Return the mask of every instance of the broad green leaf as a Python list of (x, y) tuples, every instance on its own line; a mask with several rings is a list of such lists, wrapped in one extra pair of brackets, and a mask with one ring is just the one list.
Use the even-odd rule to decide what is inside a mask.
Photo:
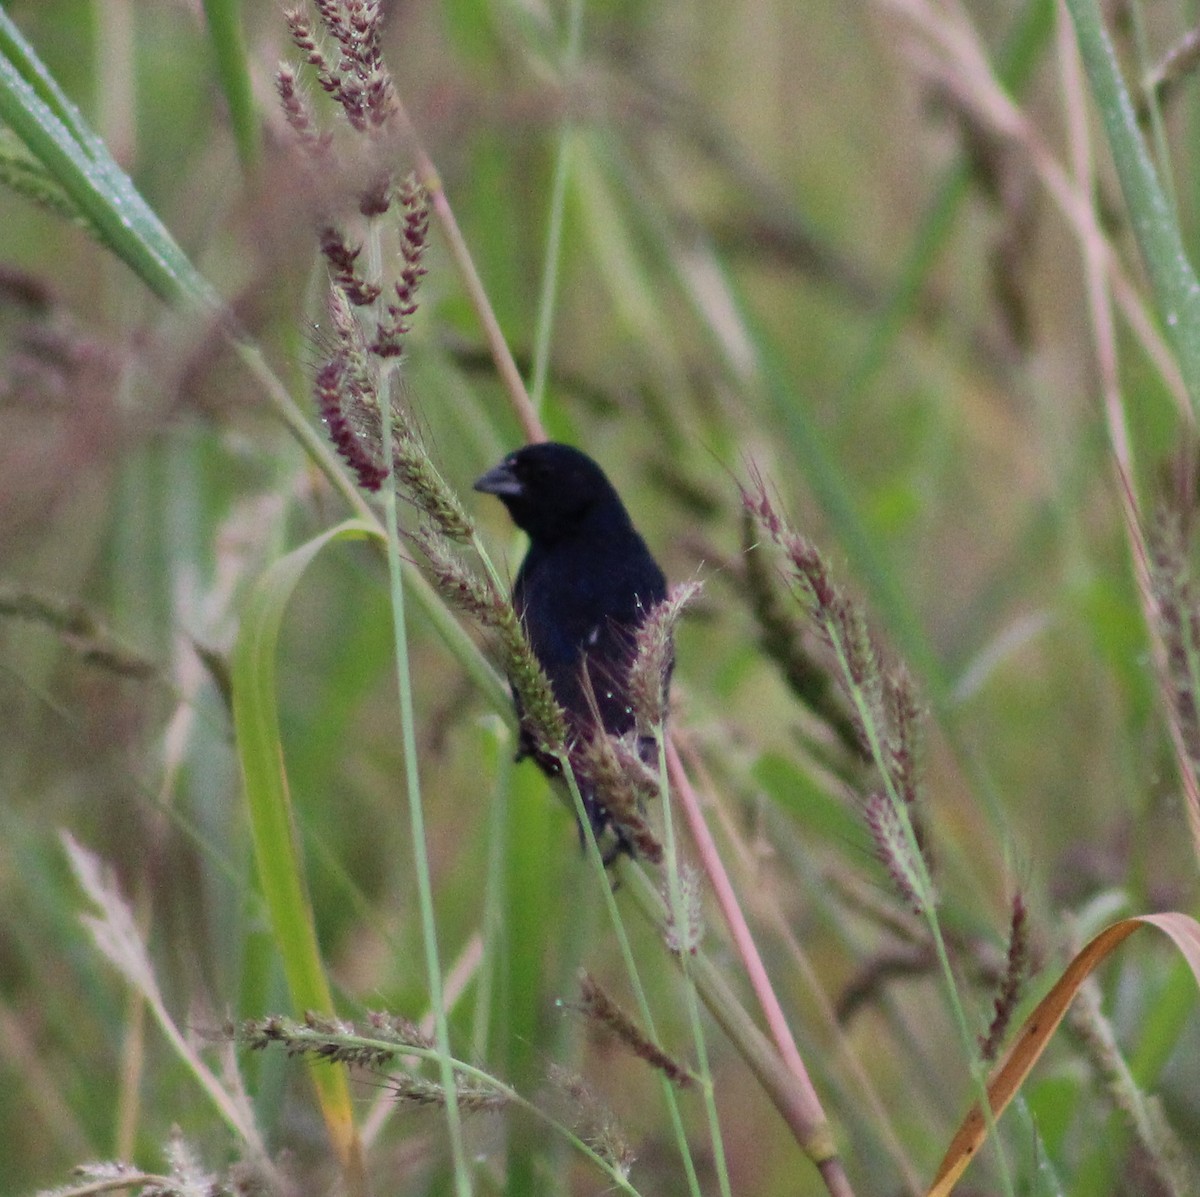
[[(295, 1010), (301, 1016), (310, 1011), (332, 1016), (333, 1002), (319, 947), (297, 839), (278, 724), (275, 659), (280, 625), (289, 600), (301, 576), (324, 547), (340, 540), (379, 537), (378, 529), (363, 521), (350, 520), (322, 533), (275, 563), (256, 584), (244, 615), (233, 657), (233, 705), (238, 757), (246, 794), (257, 871)], [(315, 1067), (312, 1074), (329, 1132), (343, 1162), (352, 1164), (359, 1151), (345, 1070)]]

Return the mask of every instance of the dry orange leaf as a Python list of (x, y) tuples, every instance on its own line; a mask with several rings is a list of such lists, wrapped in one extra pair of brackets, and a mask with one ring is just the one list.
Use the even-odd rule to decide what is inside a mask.
[[(1104, 929), (1076, 954), (1054, 986), (1027, 1019), (1006, 1056), (996, 1068), (988, 1082), (986, 1090), (994, 1119), (999, 1117), (1036, 1063), (1084, 980), (1113, 950), (1143, 925), (1154, 926), (1170, 937), (1183, 955), (1200, 985), (1200, 923), (1185, 914), (1171, 912), (1127, 918)], [(978, 1103), (972, 1107), (951, 1142), (927, 1197), (947, 1197), (986, 1139), (987, 1125)]]

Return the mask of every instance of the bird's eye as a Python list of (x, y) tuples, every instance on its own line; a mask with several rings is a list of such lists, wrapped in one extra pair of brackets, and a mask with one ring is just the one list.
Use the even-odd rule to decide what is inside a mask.
[(535, 461), (522, 461), (519, 466), (517, 472), (522, 481), (531, 482), (537, 482), (545, 479), (549, 475), (549, 470), (543, 463)]

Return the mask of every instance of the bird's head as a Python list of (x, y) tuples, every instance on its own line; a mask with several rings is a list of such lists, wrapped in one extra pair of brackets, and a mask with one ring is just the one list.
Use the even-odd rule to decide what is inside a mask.
[(552, 543), (589, 527), (597, 519), (614, 522), (617, 527), (628, 527), (628, 518), (614, 489), (599, 466), (582, 451), (561, 443), (542, 442), (525, 446), (509, 455), (475, 482), (473, 489), (497, 496), (506, 506), (515, 524), (537, 542)]

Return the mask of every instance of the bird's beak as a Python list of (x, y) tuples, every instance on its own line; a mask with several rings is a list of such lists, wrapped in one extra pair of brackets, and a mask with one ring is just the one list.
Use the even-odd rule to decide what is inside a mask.
[(521, 496), (524, 488), (506, 459), (474, 482), (473, 489), (479, 492), (492, 494), (502, 498)]

